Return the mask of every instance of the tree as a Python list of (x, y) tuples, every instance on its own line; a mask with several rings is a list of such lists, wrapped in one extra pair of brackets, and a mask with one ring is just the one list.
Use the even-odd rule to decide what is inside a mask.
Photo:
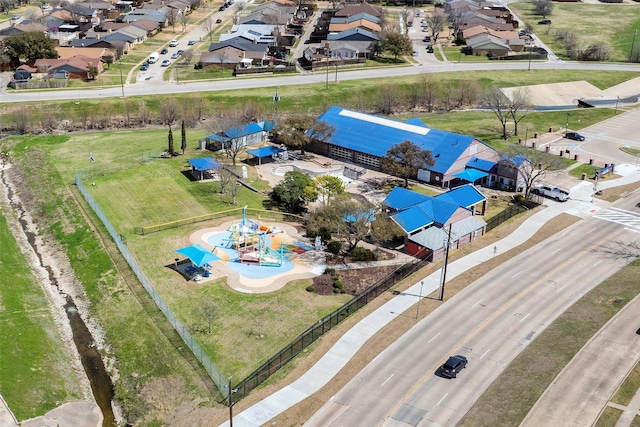
[(4, 41), (4, 53), (9, 57), (11, 66), (16, 69), (23, 61), (29, 64), (33, 64), (38, 59), (54, 59), (58, 57), (53, 40), (43, 33), (39, 32), (24, 32), (8, 36)]
[(332, 199), (329, 203), (318, 208), (310, 213), (308, 221), (308, 228), (317, 229), (327, 229), (337, 236), (345, 240), (348, 244), (347, 252), (356, 247), (358, 243), (366, 238), (371, 233), (371, 225), (375, 218), (376, 209), (374, 205), (365, 200), (357, 200), (346, 194)]
[(532, 148), (517, 144), (510, 144), (506, 149), (504, 153), (504, 157), (511, 160), (514, 167), (518, 167), (518, 173), (525, 186), (525, 198), (529, 198), (531, 189), (545, 178), (547, 172), (552, 172), (564, 169), (565, 165), (563, 161), (558, 156)]
[(171, 127), (170, 126), (168, 133), (168, 147), (167, 151), (171, 154), (175, 153), (174, 152), (174, 139)]
[(187, 147), (187, 142), (186, 133), (185, 122), (183, 119), (181, 122), (181, 148), (183, 156), (185, 152)]
[(239, 191), (241, 187), (241, 184), (235, 179), (233, 179), (228, 187), (228, 193), (231, 197), (231, 204), (234, 205), (237, 203), (236, 198)]
[(405, 35), (393, 32), (387, 34), (383, 36), (382, 43), (383, 50), (390, 52), (394, 57), (395, 60), (397, 60), (398, 56), (405, 55), (410, 55), (413, 51), (413, 45), (409, 37)]
[(403, 178), (405, 183), (405, 188), (408, 187), (408, 179), (416, 177), (419, 169), (426, 167), (433, 166), (434, 162), (431, 151), (423, 150), (411, 141), (406, 140), (401, 143), (392, 146), (381, 160), (381, 166), (384, 171), (393, 175)]
[(212, 325), (217, 313), (217, 306), (213, 303), (209, 301), (203, 301), (201, 308), (202, 314), (205, 319), (208, 323), (208, 333), (211, 334), (212, 332)]
[(281, 143), (292, 149), (300, 149), (302, 155), (304, 155), (304, 150), (307, 145), (314, 140), (327, 141), (335, 131), (335, 127), (328, 125), (325, 121), (320, 121), (308, 114), (299, 113), (284, 117), (274, 130), (274, 136), (277, 142)]
[(517, 137), (518, 133), (518, 124), (521, 120), (525, 118), (529, 110), (530, 105), (529, 94), (528, 89), (518, 88), (512, 94), (510, 102), (508, 106), (509, 113), (514, 122), (514, 133)]
[(419, 84), (421, 87), (422, 97), (422, 101), (427, 108), (428, 113), (434, 110), (436, 104), (438, 91), (438, 82), (429, 74), (422, 74), (420, 78)]
[(445, 27), (447, 22), (447, 18), (443, 11), (438, 10), (426, 18), (429, 27), (430, 27), (432, 35), (432, 39), (434, 43), (438, 40), (441, 31), (443, 31)]
[(386, 212), (378, 212), (375, 219), (371, 225), (371, 236), (375, 242), (388, 242), (405, 237), (405, 233), (396, 222), (391, 219)]
[(501, 123), (502, 127), (502, 138), (506, 140), (507, 139), (506, 128), (506, 124), (511, 116), (509, 110), (509, 103), (507, 98), (497, 86), (495, 86), (485, 92), (482, 98), (482, 101), (485, 107), (489, 109), (494, 113)]
[(220, 193), (224, 194), (229, 192), (229, 187), (235, 183), (237, 179), (236, 176), (224, 167), (218, 170), (219, 181), (220, 185)]
[(159, 109), (159, 113), (161, 122), (166, 125), (171, 129), (172, 125), (177, 121), (180, 114), (180, 108), (175, 98), (171, 98), (165, 102), (161, 103)]
[(211, 15), (206, 18), (203, 21), (200, 26), (205, 32), (208, 36), (211, 43), (212, 42), (213, 32), (215, 28), (215, 21), (212, 15)]
[(179, 18), (182, 28), (182, 33), (184, 33), (186, 32), (189, 19), (188, 15), (186, 13), (182, 12), (181, 11)]
[(308, 202), (317, 199), (318, 194), (314, 187), (313, 179), (306, 174), (296, 170), (285, 172), (284, 180), (275, 186), (272, 192), (272, 198), (277, 202), (282, 203), (289, 212), (296, 213), (300, 212), (304, 210), (304, 205)]
[(189, 65), (193, 58), (195, 53), (193, 49), (188, 49), (183, 52), (183, 53), (180, 58), (181, 62), (186, 65)]
[(552, 0), (533, 0), (534, 9), (534, 13), (538, 15), (542, 15), (544, 19), (545, 18), (552, 13), (554, 5), (553, 6)]
[(337, 196), (345, 192), (343, 181), (339, 177), (328, 175), (322, 175), (315, 178), (316, 189), (322, 198), (323, 205), (327, 203), (332, 197)]

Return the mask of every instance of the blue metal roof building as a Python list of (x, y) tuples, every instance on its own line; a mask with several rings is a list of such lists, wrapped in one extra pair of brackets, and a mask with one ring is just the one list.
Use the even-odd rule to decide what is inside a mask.
[(384, 156), (390, 148), (407, 140), (412, 142), (422, 149), (430, 151), (435, 162), (433, 166), (426, 166), (417, 174), (419, 180), (443, 187), (449, 186), (451, 180), (455, 179), (453, 174), (464, 170), (468, 161), (473, 158), (497, 161), (498, 156), (495, 150), (473, 137), (430, 128), (417, 117), (404, 122), (400, 122), (383, 117), (366, 114), (333, 106), (318, 118), (336, 129), (327, 141), (321, 141), (310, 145), (308, 149), (330, 157), (345, 159), (374, 168), (380, 168), (380, 158)]

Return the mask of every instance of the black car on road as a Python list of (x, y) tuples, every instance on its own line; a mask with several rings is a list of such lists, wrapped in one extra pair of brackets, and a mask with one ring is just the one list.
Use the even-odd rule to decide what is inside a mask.
[(576, 132), (568, 132), (565, 134), (565, 138), (577, 141), (585, 141), (585, 137), (582, 135)]
[(466, 368), (468, 361), (466, 357), (461, 355), (451, 356), (440, 368), (440, 374), (445, 377), (450, 378), (456, 378), (458, 374), (462, 369)]

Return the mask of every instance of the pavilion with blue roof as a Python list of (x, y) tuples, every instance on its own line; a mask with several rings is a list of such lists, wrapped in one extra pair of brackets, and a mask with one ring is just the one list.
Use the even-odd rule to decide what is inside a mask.
[(238, 127), (228, 129), (214, 134), (208, 135), (205, 139), (207, 143), (207, 148), (213, 150), (227, 149), (231, 146), (240, 147), (262, 143), (266, 138), (268, 134), (272, 132), (274, 126), (273, 122), (263, 121), (248, 124)]
[(422, 149), (430, 151), (434, 160), (434, 166), (426, 165), (418, 171), (417, 180), (441, 187), (452, 187), (452, 182), (458, 182), (462, 179), (454, 175), (466, 170), (468, 161), (473, 158), (496, 163), (499, 158), (498, 153), (492, 148), (473, 137), (430, 128), (419, 119), (415, 118), (402, 122), (332, 106), (317, 119), (334, 127), (334, 131), (326, 141), (314, 141), (306, 147), (309, 150), (328, 157), (342, 159), (374, 169), (380, 169), (380, 161), (390, 148), (407, 140), (412, 142)]
[(450, 242), (452, 248), (456, 248), (475, 239), (485, 233), (486, 223), (481, 217), (486, 213), (487, 198), (473, 185), (468, 184), (456, 188), (444, 193), (431, 197), (400, 187), (394, 188), (382, 203), (391, 213), (390, 218), (406, 232), (405, 245), (406, 252), (415, 256), (425, 256), (428, 260), (433, 261), (443, 255), (446, 242)]

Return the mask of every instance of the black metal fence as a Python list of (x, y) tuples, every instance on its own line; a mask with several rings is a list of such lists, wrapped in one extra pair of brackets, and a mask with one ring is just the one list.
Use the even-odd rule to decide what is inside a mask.
[(234, 387), (232, 401), (237, 402), (247, 395), (305, 349), (348, 317), (403, 280), (429, 263), (423, 259), (416, 259), (397, 269), (371, 287), (355, 297), (338, 309), (321, 319), (284, 348), (279, 351), (266, 362)]
[(491, 218), (487, 220), (486, 232), (490, 231), (509, 219), (517, 215), (541, 204), (538, 200), (531, 200), (524, 204), (515, 204), (508, 207), (507, 208)]

